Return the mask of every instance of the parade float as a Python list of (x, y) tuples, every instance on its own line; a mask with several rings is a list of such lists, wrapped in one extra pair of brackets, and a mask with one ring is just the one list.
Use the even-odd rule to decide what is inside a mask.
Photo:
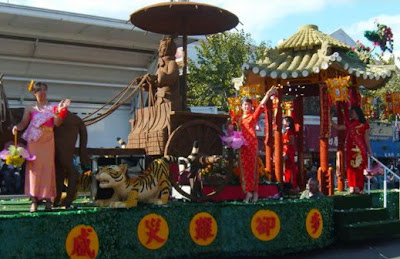
[[(116, 175), (114, 182), (122, 181), (136, 192), (135, 196), (118, 197), (111, 203), (96, 203), (121, 207), (122, 202), (127, 202), (127, 208), (98, 207), (86, 199), (76, 201), (79, 209), (46, 212), (28, 213), (28, 200), (11, 200), (1, 201), (0, 226), (0, 252), (7, 257), (122, 258), (136, 256), (142, 258), (183, 258), (280, 255), (305, 251), (326, 247), (337, 240), (338, 221), (340, 227), (352, 222), (367, 221), (365, 215), (356, 210), (357, 216), (345, 210), (351, 208), (364, 208), (379, 207), (382, 198), (379, 194), (348, 199), (327, 197), (315, 200), (284, 199), (279, 196), (254, 203), (246, 204), (240, 201), (226, 201), (210, 202), (226, 190), (232, 191), (229, 181), (233, 172), (233, 160), (228, 151), (225, 174), (216, 179), (215, 189), (210, 192), (194, 192), (195, 185), (182, 181), (183, 173), (179, 170), (173, 176), (173, 169), (163, 166), (162, 175), (150, 170), (145, 178), (130, 179), (121, 178), (127, 169), (120, 165), (110, 165), (107, 170), (100, 169), (96, 178), (102, 183), (109, 184), (114, 181), (101, 174)], [(346, 82), (351, 81), (354, 89), (361, 84), (372, 89), (391, 75), (385, 68), (372, 68), (345, 54), (349, 47), (318, 31), (316, 26), (302, 26), (299, 32), (268, 53), (267, 58), (260, 63), (243, 65), (245, 80), (242, 93), (249, 93), (254, 85), (261, 95), (273, 85), (279, 86), (279, 95), (271, 105), (270, 112), (266, 117), (266, 136), (266, 172), (275, 177), (278, 182), (282, 182), (282, 158), (278, 154), (272, 161), (272, 152), (282, 154), (281, 132), (282, 110), (282, 96), (289, 94), (294, 96), (293, 102), (300, 146), (302, 139), (302, 95), (319, 95), (321, 99), (321, 167), (319, 175), (323, 191), (332, 194), (332, 180), (327, 188), (325, 182), (332, 176), (327, 167), (327, 137), (329, 133), (329, 89), (332, 79), (349, 76)], [(197, 140), (199, 156), (206, 162), (197, 162), (204, 167), (214, 163), (213, 156), (224, 156), (224, 147), (220, 138), (228, 116), (218, 115), (193, 114), (186, 111), (185, 80), (182, 80), (180, 109), (170, 102), (157, 104), (158, 90), (151, 75), (146, 75), (132, 81), (139, 86), (132, 93), (150, 92), (149, 106), (137, 110), (132, 121), (127, 149), (115, 151), (106, 150), (97, 152), (105, 155), (116, 154), (141, 154), (155, 158), (149, 168), (164, 156), (188, 157)], [(237, 17), (225, 10), (204, 4), (187, 2), (172, 2), (146, 7), (132, 14), (131, 19), (133, 24), (139, 27), (150, 24), (159, 25), (161, 29), (143, 27), (143, 29), (160, 33), (183, 35), (184, 42), (188, 35), (217, 33), (234, 27), (238, 22)], [(131, 203), (132, 199), (137, 202), (154, 180), (166, 180), (164, 173), (169, 174), (172, 186), (188, 199), (163, 201), (163, 205)], [(398, 203), (394, 194), (389, 197), (392, 208), (383, 210), (370, 210), (368, 216), (373, 219), (379, 217), (394, 221), (397, 217)], [(359, 232), (344, 227), (341, 231), (351, 238)], [(101, 118), (86, 120), (87, 124), (94, 123)], [(189, 185), (190, 193), (182, 189), (183, 185)], [(348, 214), (336, 214), (335, 209), (342, 210)], [(175, 25), (163, 27), (171, 21), (176, 21)], [(299, 150), (299, 162), (303, 155)], [(183, 74), (185, 78), (186, 69), (184, 64)], [(200, 31), (190, 29), (200, 27)], [(183, 46), (186, 54), (186, 42)], [(94, 174), (98, 168), (92, 168)]]

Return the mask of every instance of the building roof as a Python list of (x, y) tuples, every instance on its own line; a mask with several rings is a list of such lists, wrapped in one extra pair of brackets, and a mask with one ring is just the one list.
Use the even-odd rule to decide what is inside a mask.
[(351, 47), (356, 46), (356, 42), (342, 29), (339, 29), (334, 32), (330, 34), (330, 36), (349, 46)]
[(341, 70), (347, 71), (348, 74), (353, 75), (360, 78), (360, 82), (367, 88), (372, 89), (381, 85), (385, 79), (391, 76), (394, 66), (372, 65), (364, 63), (356, 54), (351, 54), (350, 47), (328, 35), (322, 33), (318, 31), (316, 25), (306, 25), (300, 27), (299, 32), (294, 35), (282, 43), (276, 48), (267, 50), (266, 58), (255, 64), (244, 64), (242, 68), (246, 72), (250, 72), (258, 74), (262, 77), (279, 78), (283, 79), (303, 77), (307, 77), (313, 74), (318, 74), (321, 70), (325, 70), (331, 67)]
[(163, 35), (152, 33), (148, 33), (135, 27), (128, 21), (129, 15), (133, 10), (127, 10), (126, 21), (95, 16), (59, 11), (10, 4), (0, 3), (0, 73), (4, 74), (4, 81), (7, 97), (16, 100), (32, 99), (31, 95), (26, 91), (26, 85), (31, 79), (43, 81), (49, 83), (49, 100), (57, 100), (64, 98), (70, 98), (73, 102), (90, 103), (105, 103), (118, 93), (135, 77), (149, 73), (153, 73), (152, 68), (156, 61), (159, 42)]

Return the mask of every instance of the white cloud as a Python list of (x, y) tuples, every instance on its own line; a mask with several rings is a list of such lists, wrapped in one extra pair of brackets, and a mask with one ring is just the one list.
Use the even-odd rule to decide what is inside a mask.
[[(343, 28), (349, 35), (351, 37), (355, 40), (359, 40), (367, 45), (372, 46), (372, 43), (367, 40), (363, 35), (365, 30), (375, 30), (376, 26), (374, 22), (377, 21), (388, 26), (392, 28), (394, 49), (394, 53), (397, 58), (400, 57), (400, 45), (399, 41), (400, 29), (400, 15), (391, 15), (393, 16), (385, 15), (380, 15), (371, 18), (367, 20), (361, 21), (350, 25)], [(400, 61), (396, 58), (396, 65), (400, 68)], [(380, 48), (376, 51), (380, 52)]]

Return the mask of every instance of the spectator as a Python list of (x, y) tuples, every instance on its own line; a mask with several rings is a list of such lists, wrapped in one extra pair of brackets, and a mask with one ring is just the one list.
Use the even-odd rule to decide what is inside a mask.
[(10, 165), (8, 165), (4, 163), (0, 170), (1, 194), (20, 194), (22, 191), (23, 177), (22, 173), (24, 171), (20, 168), (16, 168)]
[(370, 188), (373, 189), (382, 189), (383, 187), (383, 182), (384, 168), (374, 160), (372, 163), (371, 167), (369, 169), (365, 170), (364, 175), (368, 178), (366, 179), (370, 179), (371, 185), (377, 185), (377, 188)]
[(308, 181), (307, 186), (305, 191), (301, 194), (300, 199), (317, 199), (324, 196), (319, 190), (319, 184), (317, 180), (312, 178), (311, 177)]
[(307, 176), (308, 179), (317, 179), (317, 172), (318, 170), (316, 165), (314, 165), (312, 166), (310, 171), (308, 171)]

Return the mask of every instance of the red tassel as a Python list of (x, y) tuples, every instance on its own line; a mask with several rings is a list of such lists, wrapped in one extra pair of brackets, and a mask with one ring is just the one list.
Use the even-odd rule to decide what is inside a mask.
[(68, 108), (63, 108), (59, 113), (58, 117), (63, 120), (66, 118), (68, 110), (66, 109)]

